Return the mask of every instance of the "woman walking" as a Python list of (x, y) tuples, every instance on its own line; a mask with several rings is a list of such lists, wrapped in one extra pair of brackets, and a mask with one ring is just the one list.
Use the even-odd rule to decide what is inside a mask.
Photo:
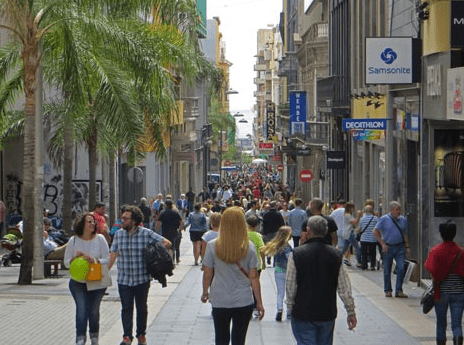
[[(263, 247), (262, 252), (269, 256), (273, 256), (274, 260), (273, 264), (274, 268), (277, 291), (277, 312), (275, 320), (278, 321), (282, 321), (283, 306), (283, 302), (285, 291), (287, 260), (292, 250), (292, 248), (289, 243), (292, 236), (292, 229), (288, 226), (281, 226), (279, 229), (275, 237), (267, 244)], [(287, 318), (290, 319), (290, 314), (287, 313)]]
[[(96, 221), (92, 212), (81, 215), (74, 227), (74, 235), (69, 241), (65, 252), (64, 263), (68, 268), (73, 260), (79, 257), (83, 257), (88, 263), (98, 262), (102, 264), (108, 264), (109, 258), (109, 250), (107, 242), (104, 236), (97, 233)], [(88, 291), (85, 279), (81, 281), (76, 280), (71, 277), (69, 284), (69, 288), (74, 299), (76, 307), (76, 344), (80, 345), (84, 345), (86, 341), (87, 326), (88, 324), (91, 345), (98, 345), (99, 329), (100, 305), (101, 301), (106, 290), (106, 288)]]
[(456, 234), (456, 225), (448, 222), (439, 225), (439, 231), (443, 242), (431, 249), (425, 263), (425, 268), (429, 271), (433, 278), (434, 284), (434, 293), (436, 320), (436, 339), (437, 345), (446, 345), (446, 340), (447, 312), (449, 307), (451, 316), (451, 327), (453, 335), (453, 344), (463, 345), (462, 319), (464, 308), (464, 254), (462, 249), (453, 241)]
[[(353, 202), (346, 203), (343, 221), (343, 231), (344, 245), (342, 249), (342, 256), (349, 250), (350, 243), (356, 251), (357, 263), (357, 267), (362, 267), (361, 252), (360, 247), (355, 237), (354, 229), (359, 223), (361, 215), (361, 211), (358, 210), (356, 218), (354, 218), (352, 214), (353, 214), (355, 206)], [(351, 266), (351, 264), (348, 258), (343, 259), (344, 265)]]
[(205, 215), (201, 210), (201, 206), (199, 202), (194, 205), (194, 212), (189, 213), (188, 219), (184, 226), (185, 230), (190, 224), (189, 234), (190, 232), (190, 238), (193, 244), (194, 264), (198, 266), (198, 261), (200, 257), (201, 253), (202, 236), (207, 230), (207, 219)]
[[(224, 211), (221, 220), (218, 238), (208, 243), (203, 263), (204, 272), (203, 277), (203, 293), (200, 300), (205, 303), (209, 300), (213, 307), (212, 311), (215, 331), (215, 345), (228, 345), (230, 341), (234, 345), (244, 345), (247, 331), (253, 309), (253, 293), (256, 298), (256, 305), (260, 321), (264, 315), (258, 271), (258, 259), (253, 245), (248, 239), (246, 222), (242, 209), (238, 207), (230, 207)], [(232, 321), (232, 331), (229, 325)]]

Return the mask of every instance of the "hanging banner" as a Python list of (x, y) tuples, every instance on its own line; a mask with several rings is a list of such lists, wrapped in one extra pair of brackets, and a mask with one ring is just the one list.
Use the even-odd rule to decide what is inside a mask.
[(276, 132), (275, 123), (275, 103), (269, 103), (266, 105), (267, 125), (267, 141), (271, 141), (275, 139)]
[(300, 134), (305, 136), (306, 130), (306, 91), (290, 91), (289, 95), (290, 99), (290, 134), (291, 136)]
[(358, 141), (371, 141), (380, 139), (385, 138), (385, 131), (379, 130), (352, 130), (351, 132), (353, 140)]

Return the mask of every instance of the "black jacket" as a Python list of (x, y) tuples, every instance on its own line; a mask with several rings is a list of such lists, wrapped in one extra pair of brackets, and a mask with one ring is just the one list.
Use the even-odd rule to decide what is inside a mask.
[(337, 291), (339, 272), (342, 260), (339, 251), (324, 243), (324, 238), (311, 238), (302, 245), (294, 249), (293, 257), (295, 261), (297, 289), (292, 314), (297, 319), (311, 322), (314, 321), (330, 321), (335, 319), (337, 315), (336, 295)]

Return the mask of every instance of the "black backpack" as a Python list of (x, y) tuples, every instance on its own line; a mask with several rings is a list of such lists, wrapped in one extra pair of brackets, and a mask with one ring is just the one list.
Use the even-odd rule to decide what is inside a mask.
[(166, 275), (171, 276), (173, 275), (174, 264), (171, 255), (161, 242), (156, 242), (149, 245), (145, 253), (145, 260), (148, 273), (156, 280), (157, 280), (161, 283), (162, 287), (167, 287)]

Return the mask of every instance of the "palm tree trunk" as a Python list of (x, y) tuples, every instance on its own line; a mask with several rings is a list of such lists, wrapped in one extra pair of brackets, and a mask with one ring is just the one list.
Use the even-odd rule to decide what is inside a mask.
[(97, 147), (96, 147), (98, 139), (98, 134), (97, 125), (95, 122), (94, 125), (93, 132), (89, 140), (89, 199), (89, 211), (94, 210), (96, 203), (96, 182), (97, 158)]
[(109, 172), (108, 170), (109, 176), (109, 217), (110, 221), (109, 225), (113, 225), (119, 214), (117, 209), (116, 192), (116, 173), (115, 156), (115, 152), (110, 152), (109, 155)]
[(24, 74), (23, 80), (25, 93), (25, 115), (24, 128), (23, 161), (23, 190), (22, 197), (23, 235), (23, 246), (22, 250), (23, 258), (21, 264), (18, 284), (23, 285), (28, 285), (32, 284), (32, 274), (34, 247), (34, 238), (35, 208), (34, 185), (35, 153), (36, 146), (35, 139), (35, 88), (37, 63), (39, 59), (39, 52), (38, 45), (31, 45), (24, 45), (22, 55)]
[(63, 174), (63, 207), (62, 211), (63, 219), (63, 227), (64, 231), (70, 234), (72, 225), (72, 178), (73, 162), (74, 152), (74, 136), (72, 124), (71, 124), (69, 118), (66, 124), (64, 146), (64, 154), (63, 161), (64, 159)]

